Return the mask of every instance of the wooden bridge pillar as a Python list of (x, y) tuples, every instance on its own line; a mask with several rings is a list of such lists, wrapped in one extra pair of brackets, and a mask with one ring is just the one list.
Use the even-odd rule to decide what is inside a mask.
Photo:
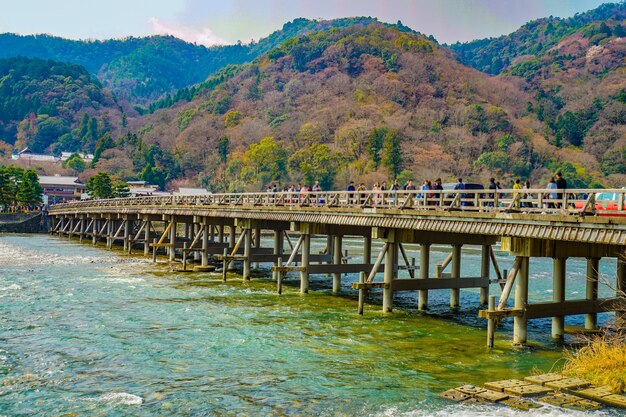
[(130, 238), (132, 227), (132, 223), (134, 222), (126, 217), (123, 221), (124, 223), (124, 229), (123, 248), (124, 252), (130, 252)]
[[(256, 249), (260, 249), (261, 247), (261, 228), (257, 227), (255, 228), (254, 239), (254, 248)], [(253, 268), (256, 270), (260, 269), (259, 268), (259, 262), (254, 262)]]
[(392, 282), (397, 276), (397, 272), (396, 265), (398, 249), (398, 241), (397, 230), (393, 229), (388, 229), (387, 232), (386, 240), (388, 244), (388, 248), (385, 254), (384, 273), (384, 282), (385, 286), (383, 289), (383, 312), (386, 313), (392, 312), (393, 308), (393, 293)]
[(364, 241), (363, 254), (364, 252), (363, 259), (363, 264), (371, 264), (371, 242), (372, 240), (371, 235), (368, 235), (364, 237)]
[(308, 293), (309, 287), (309, 274), (308, 270), (310, 262), (309, 261), (310, 248), (311, 236), (308, 230), (303, 234), (303, 238), (301, 250), (301, 266), (304, 268), (300, 271), (301, 285), (301, 293)]
[[(618, 256), (617, 263), (617, 282), (616, 288), (617, 296), (626, 299), (626, 254), (622, 253), (621, 256)], [(616, 311), (616, 329), (623, 332), (626, 331), (626, 311)]]
[(202, 218), (202, 241), (201, 262), (201, 266), (205, 267), (208, 266), (208, 255), (209, 239), (210, 235), (209, 234), (210, 230), (213, 230), (213, 226), (208, 223), (208, 218)]
[(244, 236), (244, 250), (243, 257), (244, 255), (243, 264), (243, 280), (250, 280), (250, 267), (251, 263), (250, 260), (252, 240), (252, 228), (244, 226), (245, 235)]
[(112, 249), (113, 236), (114, 224), (114, 220), (111, 218), (108, 219), (107, 230), (107, 241), (106, 239), (108, 249)]
[[(566, 262), (567, 258), (563, 257), (554, 258), (553, 263), (553, 301), (559, 303), (564, 303), (565, 299), (566, 266)], [(552, 338), (556, 340), (562, 340), (564, 336), (564, 316), (552, 317)]]
[[(491, 245), (482, 245), (481, 262), (481, 277), (486, 278), (490, 278), (490, 257)], [(489, 298), (489, 284), (485, 287), (480, 288), (480, 304), (485, 306), (488, 302)]]
[(96, 245), (98, 238), (98, 234), (100, 227), (100, 220), (95, 218), (94, 219), (92, 225), (92, 229), (91, 234), (92, 232), (92, 245)]
[[(230, 225), (229, 228), (229, 235), (228, 246), (231, 250), (234, 248), (236, 239), (236, 226), (234, 225)], [(223, 232), (222, 235), (223, 237)]]
[[(420, 244), (420, 279), (429, 279), (430, 251), (430, 244)], [(428, 310), (428, 290), (418, 290), (418, 310)]]
[(80, 221), (79, 243), (82, 243), (85, 234), (86, 228), (86, 217), (83, 215), (82, 214), (80, 218), (79, 222)]
[(175, 249), (177, 229), (177, 225), (176, 216), (172, 215), (170, 218), (171, 225), (170, 232), (170, 236), (169, 241), (170, 239), (169, 254), (169, 261), (171, 262), (175, 261), (175, 253), (176, 255)]
[[(219, 243), (224, 243), (225, 236), (224, 229), (224, 225), (222, 224), (221, 223), (218, 227), (218, 239)], [(213, 238), (212, 239), (213, 241)]]
[(144, 221), (144, 256), (148, 256), (150, 253), (150, 236), (151, 222), (147, 217)]
[[(587, 258), (586, 283), (586, 300), (597, 300), (598, 296), (598, 284), (599, 258)], [(597, 314), (593, 313), (589, 313), (585, 315), (585, 328), (589, 330), (597, 330)]]
[[(342, 236), (338, 234), (333, 236), (333, 242), (332, 246), (333, 252), (333, 264), (337, 265), (342, 263)], [(333, 272), (333, 293), (339, 293), (341, 290), (341, 272)]]
[[(461, 262), (462, 244), (453, 244), (452, 247), (452, 251), (451, 278), (456, 279), (460, 279), (461, 275)], [(460, 288), (454, 288), (450, 290), (450, 308), (458, 308), (460, 304)]]
[[(283, 246), (284, 242), (283, 235), (283, 230), (274, 230), (274, 241), (273, 254), (278, 257), (282, 257), (283, 253)], [(277, 271), (272, 271), (272, 280), (278, 280), (278, 276), (279, 272)], [(275, 266), (280, 266), (277, 258), (274, 263)]]
[[(529, 266), (529, 265), (529, 257), (521, 257), (519, 271), (517, 277), (515, 292), (515, 308), (525, 310), (528, 299)], [(524, 345), (527, 341), (527, 320), (528, 322), (525, 311), (522, 315), (514, 317), (513, 343), (516, 345)]]

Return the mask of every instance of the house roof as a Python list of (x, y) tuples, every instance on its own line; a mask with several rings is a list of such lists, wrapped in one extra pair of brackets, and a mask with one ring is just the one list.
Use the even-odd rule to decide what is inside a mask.
[(39, 176), (39, 181), (41, 185), (73, 185), (71, 186), (80, 185), (85, 185), (78, 181), (78, 177), (70, 176)]

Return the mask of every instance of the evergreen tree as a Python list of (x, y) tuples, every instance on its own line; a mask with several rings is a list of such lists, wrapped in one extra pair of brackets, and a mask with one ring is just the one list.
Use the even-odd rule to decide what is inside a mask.
[(220, 157), (220, 161), (223, 163), (226, 163), (229, 151), (230, 144), (229, 142), (229, 138), (226, 136), (222, 136), (218, 141), (218, 153)]
[(128, 184), (121, 182), (123, 183), (117, 183), (113, 188), (113, 197), (116, 198), (122, 198), (129, 197), (131, 194)]
[(89, 179), (86, 184), (86, 191), (90, 194), (92, 198), (110, 198), (114, 197), (112, 181), (108, 174), (104, 172), (100, 172)]
[(42, 199), (43, 189), (39, 183), (39, 179), (35, 170), (28, 170), (23, 173), (17, 194), (17, 202), (21, 205), (29, 206), (42, 204)]
[(387, 168), (390, 175), (395, 178), (402, 170), (402, 165), (403, 161), (401, 143), (400, 135), (398, 131), (394, 129), (387, 132), (384, 138), (383, 149), (382, 164)]
[(367, 151), (370, 158), (374, 163), (375, 168), (379, 167), (381, 160), (381, 152), (383, 145), (383, 141), (389, 130), (385, 127), (376, 127), (371, 133), (368, 138)]

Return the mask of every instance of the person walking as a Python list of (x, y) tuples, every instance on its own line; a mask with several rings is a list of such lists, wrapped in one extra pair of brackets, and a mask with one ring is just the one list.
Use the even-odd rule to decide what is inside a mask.
[[(556, 190), (557, 188), (557, 184), (554, 177), (551, 177), (550, 181), (549, 182), (546, 187), (546, 189), (552, 190)], [(546, 197), (551, 200), (556, 200), (558, 197), (558, 193), (547, 193)], [(551, 201), (547, 203), (547, 208), (555, 208), (555, 201)]]
[(353, 181), (350, 181), (348, 186), (346, 189), (346, 190), (349, 194), (348, 195), (348, 204), (350, 205), (354, 204), (354, 191), (356, 191), (356, 189)]
[[(563, 190), (567, 189), (567, 182), (563, 177), (561, 171), (557, 171), (556, 176), (556, 183), (557, 189), (562, 190)], [(563, 192), (559, 192), (558, 194), (557, 192), (557, 198), (562, 201), (564, 194)], [(561, 208), (562, 206), (562, 202), (558, 202), (557, 204), (557, 208)]]

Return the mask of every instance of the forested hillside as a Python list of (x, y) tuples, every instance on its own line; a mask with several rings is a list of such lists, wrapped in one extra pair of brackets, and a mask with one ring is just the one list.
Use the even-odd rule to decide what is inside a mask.
[[(482, 70), (501, 74), (512, 79), (523, 79), (521, 86), (534, 96), (535, 101), (527, 103), (528, 111), (535, 113), (544, 126), (544, 137), (557, 148), (557, 155), (588, 171), (600, 171), (605, 177), (603, 183), (618, 185), (626, 185), (626, 77), (626, 3), (603, 5), (596, 9), (567, 19), (550, 18), (529, 23), (514, 33), (500, 38), (473, 42), (468, 44), (451, 46), (460, 54), (461, 60)], [(471, 55), (482, 61), (467, 60)]]
[(377, 21), (372, 18), (346, 18), (329, 21), (320, 21), (304, 19), (297, 19), (284, 25), (282, 29), (257, 42), (207, 48), (201, 45), (194, 45), (170, 36), (154, 36), (142, 38), (129, 38), (100, 41), (75, 41), (47, 35), (23, 36), (12, 34), (0, 34), (0, 58), (23, 56), (47, 59), (81, 65), (97, 78), (120, 99), (136, 104), (145, 104), (164, 95), (203, 81), (211, 74), (230, 64), (238, 64), (251, 61), (258, 56), (270, 50), (290, 38), (312, 32), (351, 25), (364, 25)]
[(92, 150), (98, 137), (109, 130), (122, 119), (121, 112), (111, 96), (83, 67), (56, 62), (25, 58), (0, 59), (0, 151), (10, 154), (10, 149), (7, 145), (12, 145), (17, 149), (28, 147), (35, 152), (54, 151)]
[[(349, 180), (388, 180), (394, 177), (447, 177), (474, 174), (477, 178), (495, 174), (529, 176), (550, 159), (550, 145), (532, 143), (539, 125), (534, 115), (527, 115), (526, 104), (531, 98), (509, 83), (493, 79), (456, 62), (448, 51), (424, 36), (377, 24), (364, 27), (337, 28), (291, 39), (245, 66), (233, 68), (210, 87), (200, 91), (192, 102), (162, 110), (144, 119), (137, 126), (146, 141), (174, 151), (184, 177), (198, 177), (203, 184), (215, 190), (261, 189), (270, 181), (321, 181), (325, 187), (342, 186)], [(484, 171), (495, 159), (497, 168)]]
[(587, 12), (578, 14), (568, 18), (548, 17), (529, 22), (513, 33), (495, 38), (488, 38), (465, 43), (458, 42), (449, 46), (457, 54), (458, 59), (464, 64), (493, 75), (499, 74), (520, 58), (532, 55), (543, 55), (556, 45), (565, 37), (572, 34), (590, 24), (611, 21), (619, 22), (626, 19), (626, 3), (607, 3)]

